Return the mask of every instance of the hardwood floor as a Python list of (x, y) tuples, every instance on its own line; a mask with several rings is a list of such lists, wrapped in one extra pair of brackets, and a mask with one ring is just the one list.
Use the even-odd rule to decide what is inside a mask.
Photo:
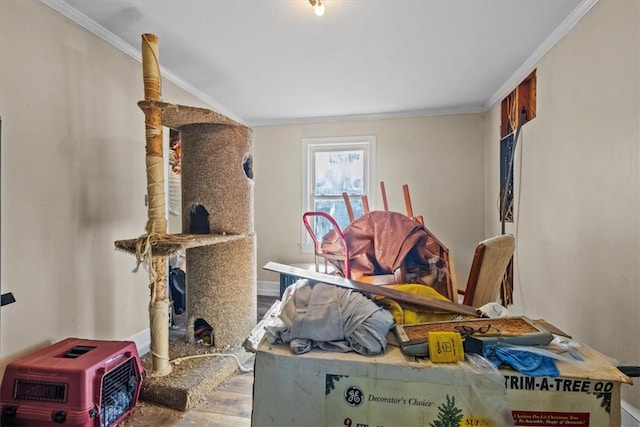
[(174, 427), (193, 426), (238, 427), (251, 426), (251, 421), (253, 382), (253, 373), (244, 373), (240, 372), (221, 384), (208, 396), (194, 408), (185, 412), (155, 405), (145, 402), (139, 402), (134, 413), (124, 422), (123, 426), (130, 427), (162, 427), (169, 426)]
[[(252, 400), (253, 390), (253, 372), (245, 373), (238, 370), (236, 374), (222, 383), (209, 395), (195, 407), (189, 411), (184, 412), (156, 405), (143, 401), (139, 401), (135, 411), (121, 426), (127, 427), (182, 427), (186, 426), (219, 427), (249, 427), (251, 423)], [(259, 296), (257, 319), (261, 319), (277, 298)], [(252, 366), (253, 358), (245, 366)]]

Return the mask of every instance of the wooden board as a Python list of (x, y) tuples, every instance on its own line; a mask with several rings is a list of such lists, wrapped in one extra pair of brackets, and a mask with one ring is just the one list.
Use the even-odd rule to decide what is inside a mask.
[(324, 283), (351, 289), (364, 293), (384, 296), (394, 300), (401, 304), (404, 303), (409, 304), (414, 307), (423, 307), (439, 311), (460, 314), (475, 317), (482, 317), (482, 313), (476, 308), (469, 306), (448, 301), (438, 300), (431, 298), (382, 286), (378, 286), (347, 279), (342, 277), (315, 272), (286, 265), (273, 262), (268, 262), (263, 269), (300, 277)]

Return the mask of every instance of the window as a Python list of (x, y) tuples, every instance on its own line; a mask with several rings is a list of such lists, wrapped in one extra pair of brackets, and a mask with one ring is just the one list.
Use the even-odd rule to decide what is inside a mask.
[[(359, 218), (363, 213), (362, 195), (368, 197), (372, 192), (373, 170), (375, 151), (375, 136), (357, 136), (359, 137), (306, 138), (302, 140), (303, 188), (302, 205), (302, 213), (312, 211), (320, 211), (331, 215), (343, 230), (349, 223), (349, 218), (343, 196), (343, 192), (348, 194), (353, 210), (354, 216)], [(315, 233), (320, 239), (332, 227), (327, 221), (318, 220), (314, 227)], [(312, 251), (312, 242), (306, 230), (302, 225), (302, 248), (303, 252)]]

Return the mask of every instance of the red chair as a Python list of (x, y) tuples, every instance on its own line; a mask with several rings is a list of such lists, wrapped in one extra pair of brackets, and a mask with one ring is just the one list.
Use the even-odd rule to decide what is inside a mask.
[[(333, 217), (324, 212), (307, 212), (303, 214), (302, 220), (314, 244), (314, 258), (316, 271), (319, 271), (319, 257), (324, 259), (325, 272), (328, 272), (328, 264), (330, 260), (344, 263), (343, 273), (345, 278), (350, 279), (351, 275), (349, 263), (349, 249), (344, 234)], [(336, 234), (336, 241), (339, 240), (342, 246), (339, 251), (330, 253), (323, 251), (321, 242), (316, 235), (312, 224), (310, 224), (310, 217), (315, 219), (319, 217), (325, 218), (332, 226), (333, 230)]]

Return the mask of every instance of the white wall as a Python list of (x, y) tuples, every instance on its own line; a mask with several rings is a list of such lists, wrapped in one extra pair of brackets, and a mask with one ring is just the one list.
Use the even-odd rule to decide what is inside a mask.
[(376, 135), (376, 174), (374, 178), (376, 193), (369, 201), (372, 209), (383, 209), (378, 182), (384, 181), (390, 210), (406, 213), (401, 185), (408, 183), (414, 215), (423, 215), (427, 227), (452, 251), (461, 288), (465, 286), (474, 247), (484, 236), (484, 186), (481, 179), (484, 169), (483, 141), (484, 135), (484, 114), (479, 114), (376, 120), (346, 121), (295, 125), (254, 127), (255, 222), (258, 244), (258, 280), (277, 281), (277, 275), (260, 269), (268, 261), (287, 263), (313, 262), (312, 254), (301, 254), (299, 247), (302, 225), (301, 199), (302, 191), (301, 139), (305, 137)]
[[(143, 96), (141, 64), (89, 33), (37, 0), (0, 1), (0, 115), (2, 119), (1, 292), (13, 292), (18, 301), (1, 309), (1, 349), (2, 365), (26, 352), (71, 336), (101, 339), (124, 339), (148, 327), (148, 276), (142, 269), (134, 275), (135, 260), (132, 255), (114, 251), (114, 240), (138, 237), (143, 233), (147, 216), (144, 198), (146, 187), (144, 152), (144, 116), (137, 103)], [(164, 98), (172, 102), (203, 106), (198, 101), (170, 83), (164, 82)]]
[[(517, 269), (514, 310), (535, 318), (544, 318), (570, 333), (579, 341), (586, 343), (623, 364), (640, 364), (640, 222), (640, 131), (640, 2), (624, 0), (608, 0), (599, 2), (537, 65), (537, 117), (523, 127), (516, 163), (516, 224), (508, 229), (517, 236), (516, 261)], [(495, 204), (499, 186), (499, 139), (500, 105), (495, 105), (487, 115), (487, 171), (486, 232), (500, 230)], [(623, 386), (623, 399), (640, 408), (640, 386)]]

